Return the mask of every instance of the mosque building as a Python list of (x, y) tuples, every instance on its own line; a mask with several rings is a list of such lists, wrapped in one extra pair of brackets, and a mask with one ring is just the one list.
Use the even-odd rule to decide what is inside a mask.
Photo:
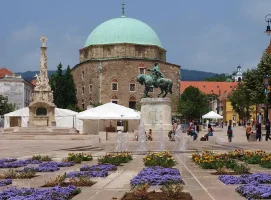
[[(180, 66), (166, 61), (166, 49), (164, 49), (159, 38), (153, 29), (143, 22), (136, 19), (130, 18), (125, 16), (123, 4), (122, 11), (122, 16), (117, 18), (111, 19), (97, 26), (90, 34), (87, 39), (83, 48), (79, 50), (80, 62), (72, 68), (72, 72), (77, 91), (78, 107), (85, 110), (88, 105), (96, 105), (111, 102), (135, 109), (139, 106), (140, 99), (143, 96), (144, 86), (135, 81), (138, 74), (151, 74), (146, 69), (152, 68), (157, 61), (161, 71), (165, 76), (173, 81), (172, 95), (168, 95), (173, 101), (178, 100), (180, 88)], [(156, 97), (160, 92), (160, 88), (155, 88), (149, 93), (152, 97)], [(175, 110), (173, 106), (173, 111)]]

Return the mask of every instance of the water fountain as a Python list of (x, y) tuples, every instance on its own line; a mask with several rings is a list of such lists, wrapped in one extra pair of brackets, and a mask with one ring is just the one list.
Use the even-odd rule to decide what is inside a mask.
[(137, 150), (138, 151), (148, 151), (147, 145), (146, 144), (146, 140), (145, 129), (143, 121), (141, 119), (140, 124), (138, 130), (138, 138), (139, 146)]
[(185, 137), (185, 133), (183, 133), (183, 129), (181, 125), (178, 125), (178, 126), (175, 132), (175, 141), (179, 142), (177, 144), (176, 151), (185, 151), (187, 149), (189, 140), (187, 140), (189, 139)]
[(165, 140), (163, 132), (163, 126), (161, 122), (159, 130), (159, 137), (158, 150), (161, 151), (165, 151)]

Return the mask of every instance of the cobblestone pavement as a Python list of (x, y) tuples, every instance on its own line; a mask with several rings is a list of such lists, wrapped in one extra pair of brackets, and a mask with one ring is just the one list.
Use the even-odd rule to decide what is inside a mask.
[[(181, 175), (185, 182), (185, 190), (189, 192), (195, 200), (240, 200), (245, 199), (235, 192), (236, 186), (227, 186), (220, 182), (216, 175), (211, 175), (212, 170), (204, 170), (195, 165), (191, 160), (192, 151), (200, 151), (205, 149), (214, 150), (221, 152), (238, 148), (255, 150), (262, 149), (271, 152), (271, 141), (251, 142), (247, 142), (243, 127), (236, 127), (234, 130), (234, 138), (232, 143), (227, 142), (226, 129), (216, 128), (214, 134), (219, 138), (218, 143), (207, 141), (190, 141), (187, 152), (175, 152), (174, 155), (178, 163), (176, 167), (180, 170)], [(104, 155), (108, 151), (113, 151), (117, 143), (111, 141), (100, 144), (95, 140), (45, 140), (0, 140), (0, 158), (8, 158), (12, 157), (19, 158), (27, 158), (37, 154), (44, 154), (52, 156), (54, 160), (60, 160), (65, 157), (70, 152), (82, 152), (91, 153), (95, 157), (93, 161), (84, 163), (91, 164), (97, 164), (97, 157)], [(75, 197), (76, 200), (105, 200), (120, 199), (126, 192), (130, 190), (130, 181), (144, 166), (142, 160), (143, 155), (138, 155), (135, 150), (138, 148), (138, 142), (132, 140), (128, 145), (129, 150), (135, 151), (134, 158), (132, 162), (118, 168), (117, 172), (112, 172), (108, 177), (95, 179), (98, 182), (90, 188), (82, 188), (82, 193)], [(72, 167), (64, 168), (56, 172), (44, 173), (39, 173), (40, 176), (27, 180), (14, 180), (12, 185), (20, 187), (40, 187), (48, 180), (66, 172), (74, 171), (78, 170), (82, 164), (78, 164)], [(178, 142), (172, 142), (166, 141), (166, 149), (174, 151), (178, 149)], [(150, 150), (156, 150), (158, 146), (158, 142), (155, 141), (146, 143)], [(271, 170), (264, 170), (256, 165), (251, 165), (251, 171), (254, 172), (264, 171), (268, 172)], [(207, 132), (203, 131), (199, 137)], [(4, 190), (3, 186), (0, 190)], [(2, 171), (7, 169), (0, 169)]]

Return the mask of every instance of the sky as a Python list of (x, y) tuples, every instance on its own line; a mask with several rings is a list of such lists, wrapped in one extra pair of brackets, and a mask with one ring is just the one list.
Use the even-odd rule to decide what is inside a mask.
[[(162, 0), (123, 0), (125, 4), (125, 16), (138, 19), (144, 22), (154, 29), (167, 52), (167, 61), (179, 65), (184, 69), (198, 70), (219, 73), (232, 73), (239, 64), (243, 70), (256, 67), (263, 53), (269, 44), (271, 38), (264, 33), (266, 27), (265, 16), (271, 12), (271, 0), (203, 0), (172, 0), (168, 1)], [(6, 67), (14, 72), (39, 71), (40, 48), (41, 44), (39, 39), (42, 35), (47, 37), (48, 70), (55, 70), (60, 61), (65, 68), (68, 64), (72, 67), (79, 62), (79, 49), (83, 48), (85, 41), (92, 30), (104, 21), (121, 16), (121, 6), (122, 0), (82, 0), (76, 1), (68, 0), (48, 0), (44, 1), (30, 0), (11, 0), (1, 2), (0, 11), (0, 67)]]

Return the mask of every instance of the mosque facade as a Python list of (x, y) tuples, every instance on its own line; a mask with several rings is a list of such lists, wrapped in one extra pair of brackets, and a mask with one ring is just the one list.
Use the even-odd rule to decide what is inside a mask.
[[(72, 68), (72, 72), (77, 91), (78, 107), (84, 110), (90, 105), (96, 105), (111, 102), (135, 109), (138, 109), (140, 100), (143, 95), (144, 87), (135, 81), (138, 74), (150, 74), (146, 69), (152, 68), (155, 62), (158, 62), (161, 71), (165, 76), (173, 81), (173, 94), (168, 96), (172, 101), (174, 105), (179, 98), (180, 84), (180, 66), (166, 61), (166, 51), (163, 47), (161, 42), (157, 35), (151, 27), (139, 20), (124, 16), (124, 9), (122, 16), (117, 18), (111, 19), (101, 24), (94, 29), (88, 37), (83, 48), (79, 50), (80, 62)], [(150, 95), (155, 98), (161, 90), (158, 88), (154, 88)], [(173, 105), (173, 111), (176, 109)]]

